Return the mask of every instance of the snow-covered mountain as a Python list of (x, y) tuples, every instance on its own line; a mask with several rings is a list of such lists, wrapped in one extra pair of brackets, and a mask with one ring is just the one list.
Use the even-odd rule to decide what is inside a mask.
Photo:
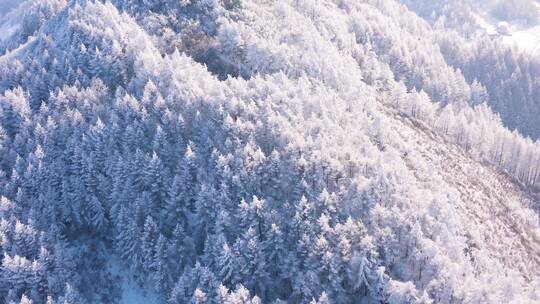
[(532, 303), (540, 302), (540, 227), (537, 198), (540, 170), (540, 143), (521, 134), (540, 137), (538, 125), (540, 64), (535, 57), (505, 46), (504, 41), (480, 34), (480, 25), (460, 21), (478, 18), (467, 1), (438, 1), (350, 0), (308, 0), (274, 1), (252, 0), (113, 0), (27, 0), (2, 17), (2, 39), (0, 43), (0, 246), (0, 303)]
[(539, 101), (539, 82), (540, 58), (535, 54), (538, 40), (536, 34), (540, 21), (537, 0), (515, 0), (503, 1), (485, 0), (481, 1), (459, 0), (403, 0), (401, 1), (431, 24), (438, 34), (436, 39), (447, 62), (461, 71), (469, 83), (478, 81), (485, 87), (489, 96), (488, 105), (500, 115), (505, 125), (511, 129), (517, 129), (524, 135), (538, 138), (540, 134), (538, 126), (540, 114)]

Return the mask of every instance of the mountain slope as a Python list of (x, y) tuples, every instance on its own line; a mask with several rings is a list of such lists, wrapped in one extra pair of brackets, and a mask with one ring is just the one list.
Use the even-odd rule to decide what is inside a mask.
[[(523, 49), (536, 49), (534, 37), (530, 35), (540, 22), (537, 0), (531, 0), (493, 1), (495, 0), (477, 1), (460, 0), (456, 1), (441, 0), (437, 1), (401, 1), (433, 26), (435, 31), (435, 39), (448, 63), (461, 71), (469, 83), (476, 82), (482, 85), (489, 96), (488, 103), (493, 110), (500, 115), (503, 122), (509, 129), (516, 129), (524, 135), (534, 138), (539, 137), (538, 118), (540, 113), (539, 86), (540, 59), (532, 53), (522, 51), (519, 47), (515, 47), (513, 41), (520, 40)], [(505, 34), (497, 35), (488, 23), (492, 22), (495, 28), (498, 21), (508, 21), (510, 25), (510, 36)], [(519, 32), (512, 36), (515, 27), (526, 29), (531, 28), (530, 32)]]
[[(329, 303), (533, 303), (540, 300), (540, 227), (530, 192), (537, 185), (539, 144), (507, 130), (485, 104), (472, 107), (483, 88), (469, 84), (460, 71), (451, 67), (433, 42), (434, 32), (420, 17), (396, 34), (405, 17), (415, 16), (395, 1), (122, 1), (48, 1), (32, 11), (44, 16), (36, 25), (14, 33), (3, 45), (5, 52), (0, 59), (1, 191), (0, 247), (4, 254), (0, 270), (0, 300), (69, 303), (127, 301), (121, 296), (141, 294), (120, 289), (137, 284), (158, 302), (179, 303)], [(416, 57), (415, 50), (427, 50)]]

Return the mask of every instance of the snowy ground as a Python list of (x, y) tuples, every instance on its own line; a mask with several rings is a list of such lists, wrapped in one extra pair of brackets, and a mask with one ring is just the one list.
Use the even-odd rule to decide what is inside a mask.
[(111, 257), (109, 260), (108, 268), (110, 272), (113, 276), (118, 276), (121, 288), (121, 298), (118, 304), (155, 304), (159, 303), (157, 295), (151, 294), (142, 287), (133, 279), (133, 275), (130, 271), (126, 270), (126, 267), (122, 265), (121, 261), (115, 257)]
[(512, 36), (504, 36), (503, 39), (504, 42), (511, 45), (515, 45), (522, 50), (534, 55), (539, 54), (540, 48), (540, 26), (536, 26), (525, 30), (517, 31), (512, 32)]
[[(451, 144), (441, 144), (442, 139), (432, 133), (422, 126), (398, 117), (390, 125), (393, 133), (402, 141), (402, 147), (416, 147), (406, 155), (407, 165), (414, 177), (409, 180), (417, 184), (417, 189), (431, 189), (419, 195), (417, 202), (432, 195), (436, 197), (449, 197), (450, 205), (434, 205), (435, 210), (449, 208), (457, 216), (449, 221), (456, 227), (457, 235), (467, 238), (472, 251), (471, 255), (475, 262), (476, 271), (491, 272), (494, 278), (498, 276), (502, 280), (492, 283), (502, 289), (505, 285), (513, 284), (515, 279), (530, 283), (524, 292), (537, 294), (536, 284), (540, 282), (534, 281), (540, 271), (540, 228), (534, 220), (536, 215), (524, 207), (532, 204), (530, 198), (515, 184), (491, 168), (475, 161), (463, 153), (462, 149)], [(420, 163), (430, 164), (434, 167), (418, 167)], [(446, 219), (438, 218), (438, 222), (445, 223)], [(513, 277), (503, 275), (512, 272)], [(440, 188), (441, 192), (440, 196), (436, 193)], [(528, 303), (524, 301), (515, 303)], [(452, 189), (447, 191), (442, 189)]]
[(498, 20), (486, 13), (480, 13), (477, 17), (477, 22), (479, 26), (485, 30), (488, 35), (493, 36), (499, 36), (506, 44), (515, 46), (524, 51), (533, 55), (540, 54), (540, 19), (536, 25), (525, 25), (518, 22), (508, 22), (510, 31), (509, 35), (502, 35), (497, 32), (497, 25), (504, 20)]

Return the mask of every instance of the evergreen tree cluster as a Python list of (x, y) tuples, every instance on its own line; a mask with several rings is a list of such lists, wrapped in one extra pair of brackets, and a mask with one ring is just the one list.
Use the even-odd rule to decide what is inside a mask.
[[(490, 80), (471, 81), (466, 62), (450, 61), (438, 30), (394, 0), (374, 1), (144, 0), (27, 0), (18, 9), (25, 11), (18, 30), (0, 42), (0, 252), (0, 303), (107, 303), (121, 300), (122, 280), (109, 271), (115, 260), (141, 287), (152, 291), (160, 303), (449, 303), (519, 303), (539, 301), (540, 262), (530, 256), (538, 253), (539, 217), (531, 208), (529, 199), (515, 184), (535, 190), (540, 172), (540, 144), (506, 128), (489, 106), (495, 90), (486, 88)], [(470, 222), (501, 210), (512, 211), (513, 225), (498, 213), (493, 224), (476, 231)], [(485, 195), (470, 194), (455, 176), (471, 178)], [(492, 253), (498, 242), (518, 251), (516, 255)], [(510, 242), (519, 236), (525, 249)], [(505, 232), (495, 238), (489, 229)]]

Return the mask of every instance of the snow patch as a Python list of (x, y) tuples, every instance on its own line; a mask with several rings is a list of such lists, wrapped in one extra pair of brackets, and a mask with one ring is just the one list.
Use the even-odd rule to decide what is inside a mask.
[[(522, 51), (535, 55), (540, 53), (540, 25), (529, 27), (518, 24), (501, 21), (489, 16), (483, 16), (477, 15), (476, 18), (477, 24), (484, 30), (487, 35), (500, 38), (507, 45), (515, 46)], [(500, 31), (503, 26), (504, 28), (504, 32)]]
[(498, 34), (495, 26), (486, 20), (486, 18), (482, 16), (478, 15), (476, 15), (476, 21), (479, 26), (484, 30), (485, 30), (486, 34), (490, 35), (496, 35)]
[(511, 32), (511, 35), (502, 37), (504, 42), (510, 45), (515, 45), (521, 50), (534, 55), (538, 54), (540, 47), (540, 25), (524, 30)]

